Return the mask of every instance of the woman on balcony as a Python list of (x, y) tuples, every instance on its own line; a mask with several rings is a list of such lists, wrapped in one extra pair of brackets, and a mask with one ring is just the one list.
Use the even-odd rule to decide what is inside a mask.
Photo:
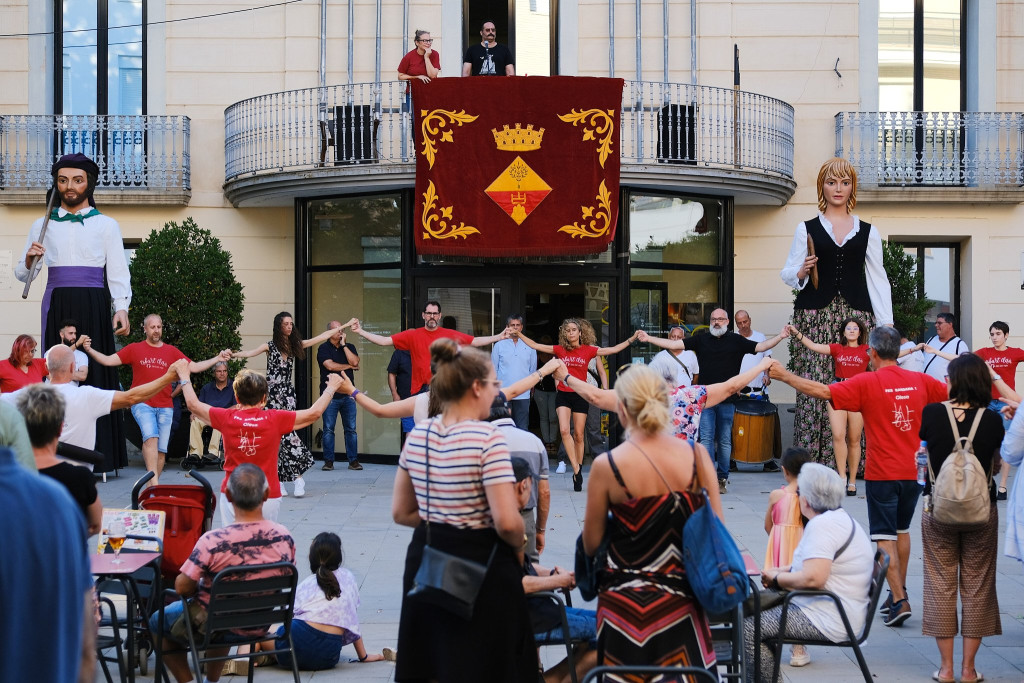
[[(869, 329), (877, 324), (891, 326), (893, 321), (890, 285), (883, 266), (883, 251), (880, 235), (875, 228), (852, 213), (856, 205), (856, 171), (846, 159), (833, 158), (823, 164), (817, 176), (818, 216), (798, 225), (785, 266), (781, 272), (782, 281), (798, 291), (794, 304), (793, 325), (812, 339), (830, 338), (845, 319), (853, 318), (863, 320)], [(795, 422), (795, 445), (807, 449), (820, 463), (832, 468), (836, 466), (831, 429), (825, 404), (798, 393)], [(832, 359), (791, 339), (790, 350), (795, 373), (826, 385), (834, 379)]]
[(440, 76), (440, 60), (439, 53), (432, 49), (432, 37), (428, 31), (416, 30), (414, 39), (415, 47), (403, 57), (398, 67), (398, 79), (404, 81), (419, 80), (426, 83)]

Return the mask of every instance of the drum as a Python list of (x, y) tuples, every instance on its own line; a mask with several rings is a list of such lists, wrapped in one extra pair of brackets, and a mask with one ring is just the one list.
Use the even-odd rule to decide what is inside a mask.
[(758, 464), (766, 462), (781, 455), (781, 433), (777, 406), (769, 401), (755, 400), (736, 401), (732, 435), (732, 459), (738, 462)]

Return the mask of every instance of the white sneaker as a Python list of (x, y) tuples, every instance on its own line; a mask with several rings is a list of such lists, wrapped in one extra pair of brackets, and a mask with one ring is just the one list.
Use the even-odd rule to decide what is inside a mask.
[(805, 647), (801, 646), (793, 646), (791, 653), (790, 666), (795, 667), (802, 667), (808, 665), (811, 660), (810, 656)]
[(564, 474), (566, 471), (566, 465), (564, 461), (560, 461), (558, 465), (556, 470), (556, 474)]
[(294, 485), (294, 495), (296, 498), (300, 498), (304, 496), (305, 490), (305, 486), (304, 481), (301, 476), (295, 480)]
[(284, 482), (280, 482), (280, 487), (281, 497), (287, 497), (288, 495)]

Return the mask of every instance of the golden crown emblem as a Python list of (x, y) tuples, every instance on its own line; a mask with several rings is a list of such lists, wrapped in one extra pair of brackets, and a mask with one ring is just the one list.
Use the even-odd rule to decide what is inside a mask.
[(523, 129), (517, 122), (514, 129), (510, 129), (508, 125), (504, 125), (502, 130), (492, 129), (497, 149), (505, 151), (530, 151), (540, 149), (545, 129), (541, 127), (539, 131), (535, 131), (532, 124)]

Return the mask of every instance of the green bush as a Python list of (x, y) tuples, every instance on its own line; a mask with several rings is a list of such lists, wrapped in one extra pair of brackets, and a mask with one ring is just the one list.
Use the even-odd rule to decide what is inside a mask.
[(902, 335), (911, 340), (918, 340), (925, 327), (925, 315), (936, 303), (918, 294), (924, 291), (923, 282), (923, 272), (918, 266), (916, 258), (905, 251), (903, 246), (897, 242), (885, 241), (883, 245), (883, 262), (891, 287), (894, 322), (894, 326)]
[[(155, 312), (163, 318), (163, 341), (177, 347), (192, 360), (201, 361), (209, 358), (226, 348), (238, 350), (241, 341), (238, 329), (242, 320), (244, 300), (243, 288), (234, 276), (230, 253), (223, 249), (220, 241), (207, 230), (199, 228), (190, 216), (183, 223), (167, 222), (162, 230), (153, 230), (136, 250), (130, 266), (133, 294), (130, 311), (131, 331), (126, 343), (144, 340), (142, 325), (145, 316)], [(198, 387), (212, 379), (212, 371), (193, 377), (193, 384)], [(229, 371), (232, 376), (244, 365), (244, 361), (231, 361)], [(130, 370), (122, 369), (122, 383), (127, 387)]]

